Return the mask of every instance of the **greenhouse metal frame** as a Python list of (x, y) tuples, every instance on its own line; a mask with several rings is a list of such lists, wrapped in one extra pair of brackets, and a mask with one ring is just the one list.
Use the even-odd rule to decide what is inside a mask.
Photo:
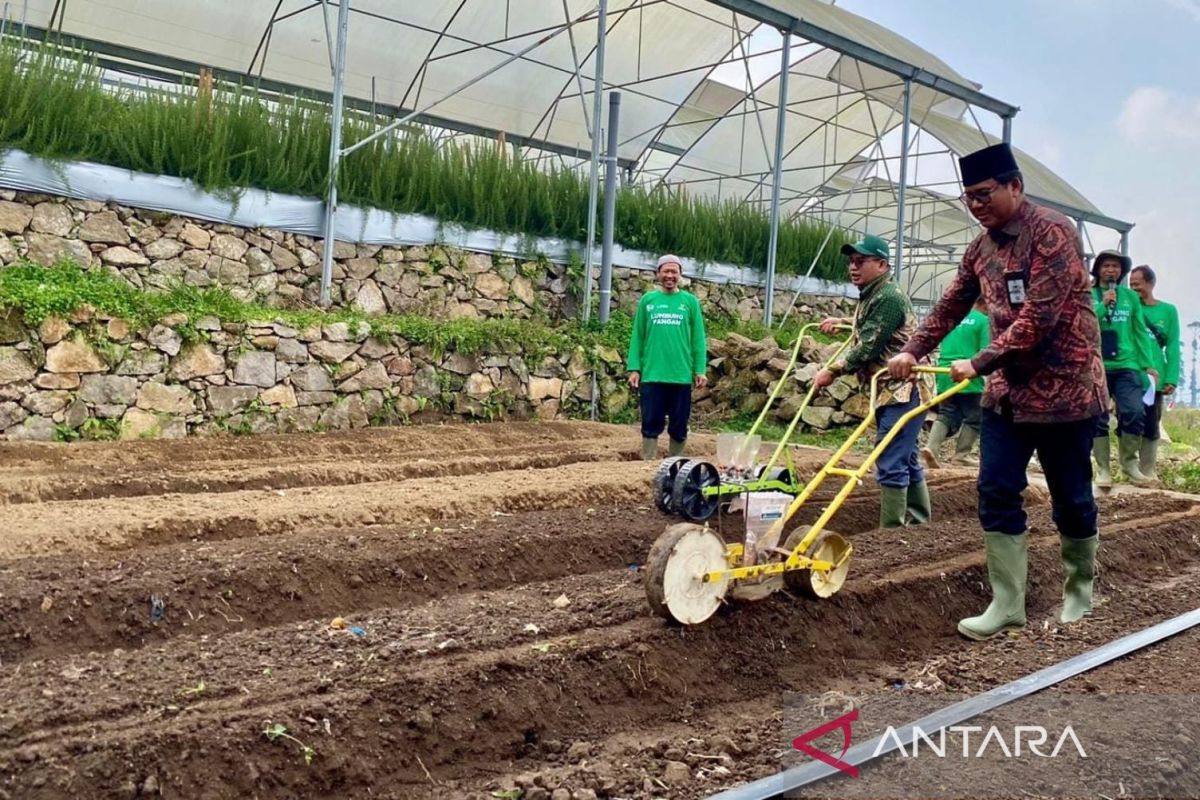
[[(765, 282), (768, 297), (774, 297), (777, 230), (782, 219), (808, 219), (894, 240), (896, 273), (921, 305), (934, 301), (978, 228), (958, 197), (957, 156), (1001, 140), (1010, 141), (1018, 107), (989, 95), (932, 54), (884, 27), (821, 0), (426, 0), (422, 4), (367, 0), (5, 0), (0, 27), (34, 37), (70, 36), (100, 55), (106, 68), (165, 82), (210, 69), (218, 78), (253, 81), (265, 91), (300, 91), (328, 98), (334, 108), (325, 230), (334, 230), (337, 166), (373, 140), (408, 124), (507, 142), (529, 159), (556, 158), (590, 172), (590, 228), (585, 249), (587, 275), (593, 277), (605, 93), (620, 92), (621, 122), (607, 164), (627, 181), (698, 197), (759, 205), (771, 219)], [(1132, 224), (1108, 217), (1048, 168), (1017, 149), (1029, 196), (1074, 218), (1085, 241), (1091, 224), (1117, 231), (1125, 253)], [(349, 107), (393, 118), (365, 139), (343, 144), (341, 118)], [(321, 297), (329, 300), (333, 247), (324, 247)], [(999, 117), (1000, 136), (984, 133), (976, 109)], [(609, 264), (601, 264), (600, 314), (607, 317)], [(586, 280), (583, 314), (590, 314), (592, 281)], [(775, 323), (773, 302), (766, 302), (764, 323)]]

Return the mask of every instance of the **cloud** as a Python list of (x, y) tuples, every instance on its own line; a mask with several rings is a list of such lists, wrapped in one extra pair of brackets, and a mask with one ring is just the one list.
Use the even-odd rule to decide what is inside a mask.
[(1143, 86), (1136, 89), (1127, 97), (1117, 120), (1117, 127), (1123, 137), (1132, 142), (1145, 146), (1170, 146), (1200, 143), (1200, 98), (1190, 97), (1169, 91), (1161, 87)]
[(1200, 0), (1166, 0), (1167, 4), (1175, 8), (1183, 11), (1193, 17), (1196, 22), (1200, 23)]
[(1135, 264), (1150, 264), (1158, 274), (1158, 296), (1178, 306), (1182, 325), (1200, 319), (1200, 299), (1196, 292), (1189, 254), (1194, 248), (1191, 238), (1197, 222), (1195, 213), (1185, 207), (1175, 208), (1158, 206), (1132, 214), (1131, 218), (1137, 223), (1130, 235), (1130, 254)]
[(1019, 115), (1014, 122), (1013, 131), (1013, 144), (1035, 158), (1054, 172), (1061, 172), (1066, 168), (1065, 154), (1068, 148), (1066, 137), (1053, 127), (1036, 122), (1029, 118), (1022, 119)]

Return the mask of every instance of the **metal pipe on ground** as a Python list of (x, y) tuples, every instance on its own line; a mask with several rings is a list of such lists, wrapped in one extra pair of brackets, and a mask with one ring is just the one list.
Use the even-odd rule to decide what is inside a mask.
[[(850, 748), (840, 759), (844, 764), (856, 767), (893, 751), (903, 741), (909, 741), (916, 729), (930, 734), (961, 723), (999, 707), (1037, 692), (1187, 630), (1200, 624), (1200, 609), (1195, 609), (1036, 672), (949, 706), (895, 730), (896, 735), (886, 739), (882, 735)], [(707, 800), (768, 800), (840, 773), (836, 767), (817, 761), (711, 796)]]
[(621, 93), (614, 91), (609, 93), (608, 137), (605, 173), (604, 210), (602, 257), (600, 280), (598, 317), (601, 325), (605, 325), (609, 319), (611, 303), (612, 270), (617, 178), (619, 167), (617, 158), (618, 142), (618, 134)]

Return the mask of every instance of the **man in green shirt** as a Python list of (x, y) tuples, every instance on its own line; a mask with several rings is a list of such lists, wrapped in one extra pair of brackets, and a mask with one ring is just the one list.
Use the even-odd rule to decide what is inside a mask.
[[(1146, 326), (1140, 297), (1133, 290), (1121, 285), (1131, 268), (1131, 260), (1117, 251), (1105, 249), (1093, 261), (1093, 304), (1100, 323), (1101, 349), (1108, 390), (1117, 410), (1120, 464), (1123, 472), (1134, 485), (1149, 485), (1154, 482), (1142, 474), (1139, 464), (1140, 451), (1145, 422), (1143, 396), (1148, 385), (1147, 374), (1157, 380), (1149, 330)], [(1098, 418), (1093, 445), (1093, 454), (1097, 464), (1096, 483), (1101, 488), (1111, 487), (1109, 432), (1109, 414), (1105, 413)]]
[(1156, 480), (1157, 447), (1164, 401), (1164, 396), (1172, 395), (1176, 390), (1180, 376), (1181, 346), (1179, 316), (1175, 306), (1157, 299), (1154, 295), (1156, 280), (1155, 272), (1149, 266), (1143, 265), (1133, 268), (1130, 277), (1130, 288), (1138, 294), (1141, 300), (1143, 315), (1152, 338), (1151, 348), (1159, 378), (1153, 404), (1145, 406), (1146, 415), (1140, 453), (1139, 466), (1143, 475), (1152, 480)]
[(627, 360), (629, 385), (640, 393), (642, 446), (641, 453), (643, 461), (656, 458), (658, 438), (667, 427), (670, 455), (682, 455), (687, 437), (693, 385), (698, 389), (706, 385), (707, 348), (705, 327), (700, 303), (694, 295), (679, 289), (682, 265), (678, 257), (664, 254), (657, 263), (657, 278), (661, 288), (647, 293), (641, 298), (635, 315)]
[[(848, 256), (850, 279), (859, 290), (859, 302), (853, 320), (830, 318), (822, 321), (821, 330), (832, 334), (840, 324), (853, 323), (852, 346), (838, 361), (817, 373), (813, 380), (818, 389), (828, 386), (841, 374), (855, 374), (861, 383), (868, 386), (874, 374), (885, 367), (888, 359), (904, 348), (916, 327), (916, 319), (909, 299), (891, 278), (888, 243), (876, 236), (866, 236), (860, 243), (843, 245), (842, 253)], [(925, 414), (920, 414), (909, 422), (882, 453), (876, 463), (876, 479), (881, 488), (880, 528), (889, 528), (929, 522), (932, 514), (931, 502), (918, 451), (918, 439)], [(925, 381), (894, 380), (886, 375), (880, 379), (876, 410), (877, 442), (883, 439), (904, 414), (920, 405), (929, 390)]]
[[(967, 388), (950, 397), (939, 406), (936, 420), (933, 424), (927, 444), (922, 453), (928, 468), (939, 468), (938, 456), (940, 448), (945, 439), (957, 433), (955, 453), (951, 461), (965, 461), (979, 435), (981, 423), (981, 399), (984, 388), (984, 378), (980, 376), (971, 380)], [(956, 360), (972, 358), (990, 345), (989, 320), (982, 295), (967, 316), (941, 343), (937, 362), (939, 367), (950, 367)], [(938, 374), (936, 378), (936, 392), (941, 393), (956, 385), (947, 374)]]

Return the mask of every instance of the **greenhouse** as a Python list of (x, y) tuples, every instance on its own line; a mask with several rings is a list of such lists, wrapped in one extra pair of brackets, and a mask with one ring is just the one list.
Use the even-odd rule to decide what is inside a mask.
[[(337, 225), (338, 199), (355, 205), (437, 213), (471, 226), (592, 243), (582, 249), (591, 274), (610, 263), (600, 248), (607, 227), (619, 249), (652, 252), (674, 250), (694, 261), (760, 270), (769, 289), (777, 273), (837, 279), (836, 246), (843, 238), (868, 232), (894, 240), (900, 277), (919, 305), (935, 298), (977, 229), (957, 195), (956, 155), (1012, 135), (1019, 107), (989, 95), (940, 59), (889, 30), (821, 0), (503, 0), (443, 0), (418, 4), (352, 0), (343, 3), (283, 0), (274, 3), (21, 0), (5, 5), (6, 34), (67, 43), (95, 56), (109, 86), (147, 91), (167, 85), (253, 87), (254, 97), (279, 97), (295, 139), (276, 156), (335, 165), (341, 178), (330, 185), (320, 167), (280, 188), (263, 176), (256, 188), (334, 195), (324, 206), (323, 226)], [(499, 195), (463, 202), (406, 199), (373, 160), (391, 151), (406, 161), (421, 147), (442, 164), (430, 179), (443, 187), (490, 170), (516, 174), (520, 197), (553, 194), (546, 206), (497, 219), (495, 209), (513, 205)], [(1108, 217), (1045, 166), (1018, 150), (1031, 196), (1076, 218), (1086, 241), (1088, 224), (1117, 230), (1124, 238), (1133, 225)], [(605, 215), (601, 176), (610, 176), (622, 199)], [(493, 208), (462, 219), (464, 205)], [(317, 111), (295, 99), (302, 97), (330, 106)], [(711, 241), (714, 229), (737, 241)], [(332, 118), (331, 137), (315, 130)]]

